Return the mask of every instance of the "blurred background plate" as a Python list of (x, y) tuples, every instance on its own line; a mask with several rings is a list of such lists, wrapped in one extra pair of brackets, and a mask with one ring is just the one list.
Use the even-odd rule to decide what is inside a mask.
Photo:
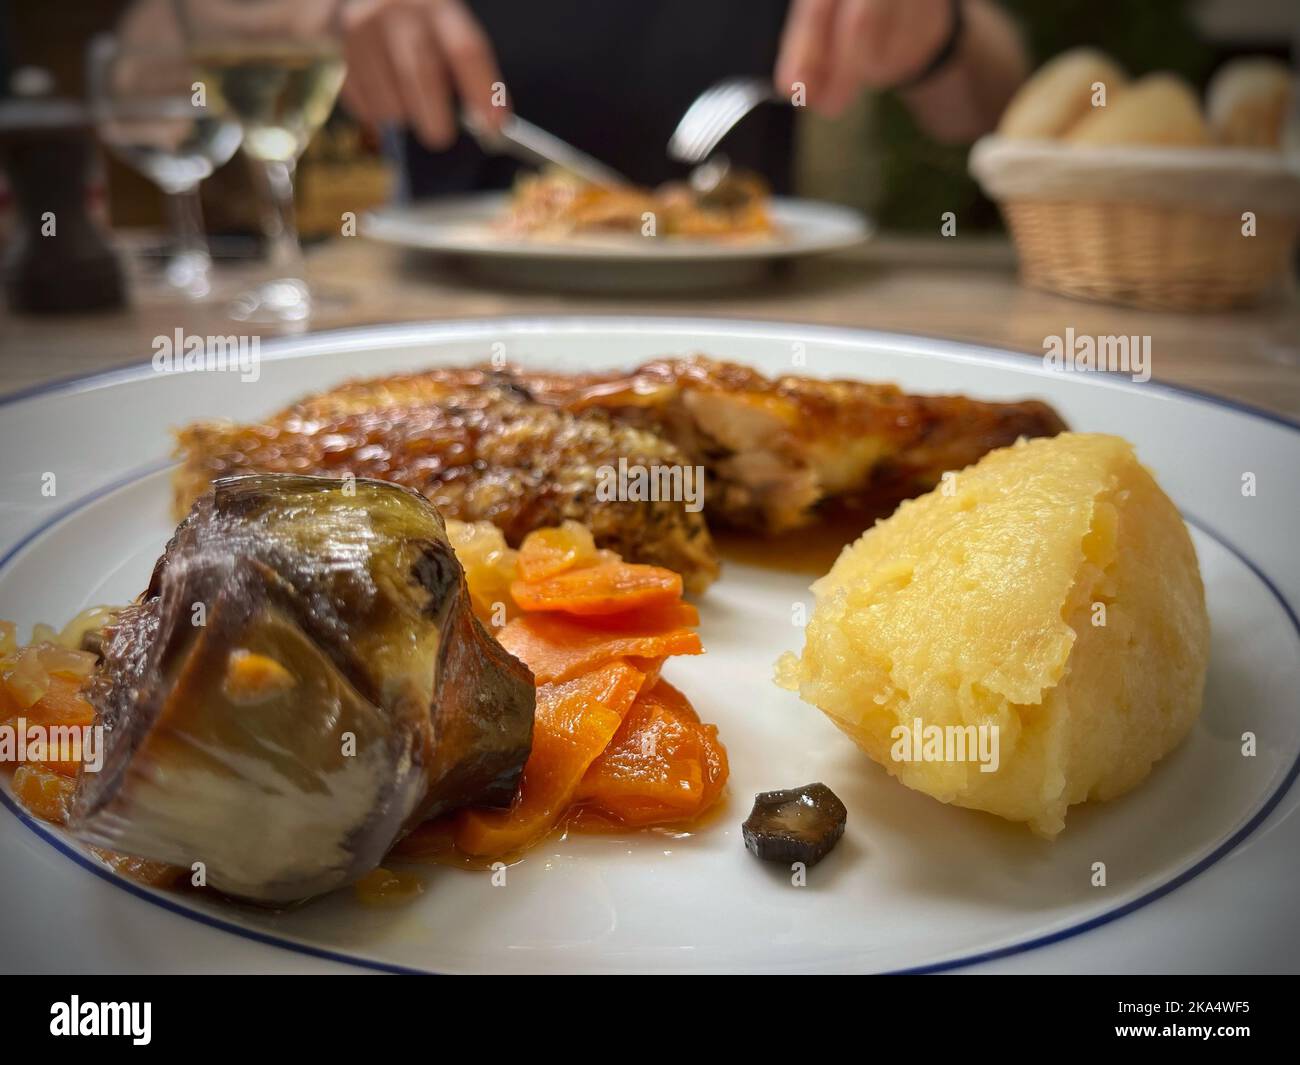
[(501, 192), (444, 198), (430, 203), (382, 208), (363, 217), (362, 234), (385, 243), (455, 258), (462, 267), (484, 279), (532, 287), (580, 289), (591, 291), (675, 291), (736, 286), (761, 278), (783, 261), (855, 247), (871, 236), (872, 225), (859, 211), (833, 204), (781, 198), (771, 200), (771, 215), (780, 232), (770, 237), (725, 240), (655, 239), (619, 234), (600, 235), (584, 234), (556, 238), (522, 237), (500, 232), (494, 225), (505, 213), (508, 196)]

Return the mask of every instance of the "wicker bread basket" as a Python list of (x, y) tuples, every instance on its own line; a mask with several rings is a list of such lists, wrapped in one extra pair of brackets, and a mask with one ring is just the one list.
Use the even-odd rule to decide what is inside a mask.
[[(973, 148), (969, 167), (988, 195), (999, 203), (1019, 255), (1022, 277), (1026, 284), (1077, 297), (1158, 309), (1213, 310), (1255, 303), (1289, 274), (1291, 255), (1300, 225), (1300, 173), (1287, 167), (1281, 152), (1223, 148), (1085, 147), (1052, 142), (986, 137)], [(1244, 235), (1244, 212), (1254, 214), (1254, 236)]]

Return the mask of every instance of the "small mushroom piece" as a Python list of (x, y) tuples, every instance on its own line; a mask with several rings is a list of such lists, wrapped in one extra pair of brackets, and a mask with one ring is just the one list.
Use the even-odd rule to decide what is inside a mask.
[(791, 789), (759, 793), (749, 816), (741, 827), (746, 848), (760, 859), (784, 863), (802, 862), (807, 867), (813, 866), (831, 851), (844, 833), (848, 811), (841, 800), (824, 784), (818, 782)]

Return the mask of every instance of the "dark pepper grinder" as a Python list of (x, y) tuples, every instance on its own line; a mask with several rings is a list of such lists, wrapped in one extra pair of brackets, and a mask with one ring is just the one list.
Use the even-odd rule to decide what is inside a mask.
[(112, 309), (125, 305), (125, 285), (120, 263), (87, 211), (87, 185), (94, 151), (91, 125), (86, 109), (73, 101), (54, 99), (17, 99), (0, 103), (0, 160), (16, 199), (17, 227), (4, 264), (4, 283), (9, 305), (15, 312), (58, 313)]

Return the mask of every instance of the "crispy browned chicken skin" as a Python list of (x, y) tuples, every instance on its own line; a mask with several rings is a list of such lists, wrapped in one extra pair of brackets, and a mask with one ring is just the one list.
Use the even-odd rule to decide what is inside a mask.
[(668, 567), (682, 574), (690, 590), (700, 592), (718, 575), (718, 560), (703, 514), (676, 501), (601, 500), (597, 492), (603, 467), (617, 468), (620, 458), (634, 466), (682, 467), (688, 461), (676, 447), (654, 432), (618, 422), (599, 410), (576, 414), (533, 402), (505, 376), (473, 370), (435, 371), (409, 377), (354, 383), (309, 397), (260, 424), (197, 422), (178, 432), (178, 452), (185, 458), (175, 478), (175, 509), (181, 514), (216, 478), (254, 472), (366, 477), (394, 482), (421, 491), (447, 518), (494, 523), (516, 547), (528, 531), (572, 519), (589, 526), (598, 544), (633, 559)]
[(1051, 436), (1066, 429), (1061, 417), (1043, 402), (986, 403), (961, 396), (908, 395), (895, 385), (786, 375), (772, 380), (745, 366), (696, 356), (655, 360), (629, 373), (569, 375), (517, 371), (517, 379), (536, 400), (578, 412), (604, 409), (619, 420), (657, 430), (708, 470), (704, 506), (711, 519), (763, 533), (782, 532), (815, 522), (819, 504), (832, 500), (874, 508), (930, 490), (946, 471), (963, 469), (991, 450), (1013, 443), (1019, 437)]
[(178, 507), (185, 507), (214, 477), (250, 471), (353, 474), (397, 481), (419, 489), (453, 518), (493, 521), (514, 544), (531, 529), (570, 517), (592, 526), (598, 542), (629, 557), (676, 568), (697, 591), (716, 575), (716, 558), (704, 523), (678, 503), (602, 503), (595, 498), (596, 470), (623, 457), (632, 465), (685, 463), (705, 467), (704, 508), (710, 520), (770, 535), (811, 524), (830, 501), (878, 510), (934, 487), (946, 470), (958, 470), (1018, 438), (1053, 435), (1066, 427), (1052, 408), (1038, 401), (995, 403), (954, 396), (909, 396), (894, 385), (788, 376), (770, 379), (742, 365), (695, 356), (657, 360), (630, 372), (575, 374), (472, 368), (442, 369), (356, 382), (307, 398), (262, 425), (199, 424), (181, 432), (178, 445), (186, 460), (178, 477)]

